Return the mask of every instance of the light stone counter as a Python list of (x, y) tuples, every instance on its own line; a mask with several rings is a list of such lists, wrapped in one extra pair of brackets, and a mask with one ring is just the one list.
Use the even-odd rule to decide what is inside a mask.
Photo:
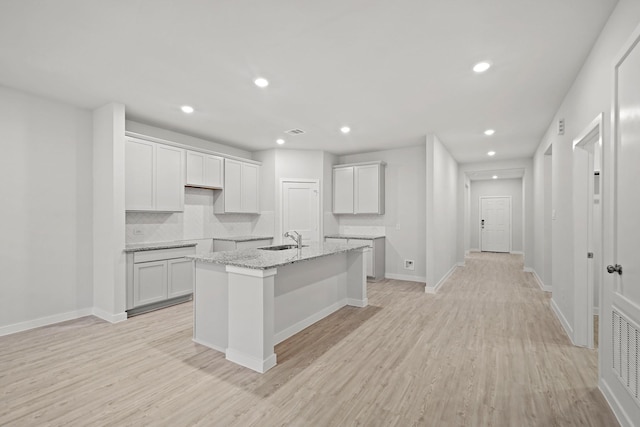
[(374, 235), (352, 234), (328, 234), (330, 235), (325, 235), (325, 238), (351, 239), (373, 240), (378, 239), (384, 238), (387, 236), (383, 235)]
[(353, 244), (331, 243), (327, 243), (329, 242), (306, 247), (275, 251), (259, 249), (249, 249), (217, 252), (201, 255), (187, 256), (199, 262), (215, 263), (230, 266), (252, 269), (264, 270), (299, 262), (350, 251), (367, 247), (367, 244)]
[(242, 235), (240, 236), (217, 237), (213, 237), (213, 240), (227, 241), (238, 242), (244, 242), (251, 241), (264, 240), (273, 239), (273, 236), (266, 236), (246, 235)]
[(123, 251), (127, 253), (131, 252), (148, 251), (152, 250), (177, 248), (188, 247), (196, 246), (198, 244), (194, 242), (176, 241), (170, 242), (159, 242), (136, 244), (128, 244)]

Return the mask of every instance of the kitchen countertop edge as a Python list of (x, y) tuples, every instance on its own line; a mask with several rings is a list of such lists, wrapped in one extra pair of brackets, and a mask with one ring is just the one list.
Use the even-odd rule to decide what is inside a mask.
[(164, 249), (168, 249), (188, 247), (196, 246), (198, 244), (194, 242), (175, 241), (173, 242), (157, 242), (137, 244), (130, 244), (125, 246), (124, 252), (127, 253), (145, 251)]

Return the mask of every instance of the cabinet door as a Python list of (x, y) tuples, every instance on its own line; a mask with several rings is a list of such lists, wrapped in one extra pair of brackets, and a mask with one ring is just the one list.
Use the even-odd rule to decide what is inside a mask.
[(155, 150), (154, 143), (143, 141), (127, 139), (125, 143), (125, 209), (129, 211), (134, 211), (155, 210), (155, 165), (154, 154)]
[(373, 241), (369, 240), (359, 239), (349, 239), (349, 243), (360, 244), (367, 244), (369, 247), (368, 251), (366, 251), (364, 255), (366, 267), (366, 273), (368, 277), (375, 277), (375, 272), (374, 274), (375, 268), (374, 259), (375, 259), (373, 251)]
[(225, 159), (224, 176), (225, 176), (224, 183), (224, 212), (241, 212), (241, 189), (242, 163), (234, 160)]
[(156, 261), (150, 262), (134, 264), (134, 280), (133, 305), (136, 307), (164, 300), (167, 298), (167, 261)]
[(241, 186), (241, 211), (248, 213), (259, 213), (258, 199), (259, 185), (258, 181), (259, 171), (259, 166), (252, 164), (242, 163)]
[(209, 155), (204, 155), (204, 172), (203, 185), (207, 187), (219, 188), (223, 188), (223, 158), (215, 156)]
[(186, 185), (197, 186), (204, 186), (205, 156), (203, 153), (188, 151), (186, 153)]
[(344, 168), (335, 168), (333, 171), (333, 213), (339, 214), (344, 213), (354, 213), (354, 167), (346, 167)]
[(188, 259), (179, 259), (167, 260), (168, 268), (168, 288), (167, 297), (171, 298), (190, 294), (193, 292), (194, 270), (193, 261)]
[(165, 212), (180, 211), (184, 211), (184, 150), (174, 147), (158, 144), (156, 148), (156, 210)]
[(376, 165), (355, 166), (355, 190), (354, 213), (359, 214), (368, 214), (366, 213), (376, 214), (380, 213), (380, 190), (379, 181), (380, 167)]

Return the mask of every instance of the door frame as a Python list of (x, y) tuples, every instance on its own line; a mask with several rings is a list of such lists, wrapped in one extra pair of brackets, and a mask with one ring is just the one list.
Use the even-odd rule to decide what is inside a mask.
[[(591, 252), (601, 260), (603, 251), (595, 249), (594, 231), (598, 226), (602, 231), (602, 214), (600, 218), (600, 224), (595, 224), (594, 213), (594, 187), (595, 157), (602, 159), (603, 125), (603, 113), (600, 113), (573, 141), (573, 186), (574, 260), (574, 322), (573, 341), (575, 345), (594, 348), (594, 283), (595, 277), (599, 276), (599, 298), (601, 302), (602, 282), (602, 271), (596, 272), (594, 266), (596, 258), (587, 259), (587, 253)], [(584, 225), (581, 219), (584, 214), (585, 206), (587, 210), (587, 232), (584, 236)], [(585, 184), (583, 179), (587, 180), (586, 194), (577, 188)], [(586, 161), (580, 158), (587, 152), (586, 165), (582, 164)], [(592, 144), (594, 153), (590, 153), (588, 149)], [(586, 294), (584, 284), (586, 280)], [(602, 266), (602, 261), (597, 264)], [(586, 171), (586, 175), (581, 174)]]
[(286, 183), (313, 183), (317, 184), (319, 193), (318, 196), (318, 243), (322, 243), (324, 238), (323, 224), (324, 222), (323, 211), (324, 213), (323, 204), (323, 197), (322, 184), (320, 179), (290, 178), (280, 178), (278, 190), (278, 203), (277, 207), (279, 215), (279, 219), (277, 223), (278, 239), (275, 240), (283, 243), (284, 225), (284, 218), (283, 205), (284, 201), (283, 194), (283, 185)]
[(493, 199), (504, 198), (509, 200), (509, 228), (508, 247), (508, 251), (503, 253), (511, 253), (512, 247), (512, 196), (479, 196), (478, 221), (478, 236), (479, 248), (480, 252), (483, 252), (482, 239), (482, 226), (481, 222), (482, 220), (482, 199)]

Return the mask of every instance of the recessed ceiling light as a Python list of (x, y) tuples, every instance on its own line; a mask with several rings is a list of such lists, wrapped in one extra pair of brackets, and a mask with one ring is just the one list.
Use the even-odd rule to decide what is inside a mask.
[(344, 134), (348, 134), (350, 131), (351, 130), (350, 127), (346, 126), (344, 126), (340, 128), (340, 131)]
[(254, 80), (254, 84), (259, 87), (262, 88), (264, 88), (268, 86), (269, 84), (268, 80), (264, 78), (260, 77)]
[(281, 145), (285, 143), (285, 140), (283, 139), (277, 139), (276, 142), (277, 144)]
[(480, 62), (474, 65), (473, 70), (474, 72), (478, 73), (482, 73), (486, 71), (491, 67), (491, 63), (487, 61), (482, 61), (484, 62)]
[(185, 113), (190, 114), (194, 112), (194, 108), (188, 105), (185, 105), (181, 107), (181, 110)]
[(493, 179), (498, 179), (498, 176), (497, 175), (493, 175), (492, 178)]
[(484, 134), (488, 136), (490, 136), (494, 134), (495, 132), (496, 131), (492, 129), (488, 129), (484, 131)]
[(493, 156), (497, 153), (494, 151), (490, 151), (486, 154), (489, 156)]

